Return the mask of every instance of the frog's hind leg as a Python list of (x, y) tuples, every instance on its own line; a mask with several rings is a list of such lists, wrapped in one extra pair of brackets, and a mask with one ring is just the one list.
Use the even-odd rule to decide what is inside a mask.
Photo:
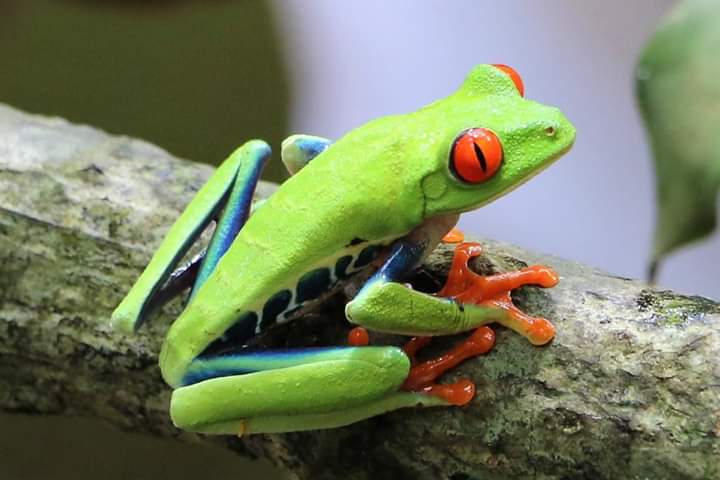
[[(183, 289), (191, 282), (193, 286), (190, 298), (192, 298), (213, 271), (222, 256), (227, 250), (249, 216), (263, 205), (265, 198), (249, 206), (257, 181), (260, 170), (267, 157), (256, 153), (240, 164), (232, 190), (227, 200), (207, 251), (192, 259), (190, 263), (172, 274), (168, 283), (161, 291), (162, 296), (169, 296), (168, 293)], [(281, 158), (290, 174), (294, 175), (330, 146), (332, 142), (328, 139), (321, 137), (297, 134), (289, 137), (283, 141), (281, 149)]]
[[(261, 168), (267, 158), (258, 152), (254, 152), (246, 161), (241, 163), (232, 189), (208, 249), (199, 260), (202, 264), (199, 268), (191, 294), (191, 298), (213, 271), (221, 256), (225, 253), (247, 219), (249, 215), (261, 207), (265, 199), (250, 205)], [(291, 176), (295, 174), (331, 145), (331, 140), (321, 137), (297, 134), (289, 137), (283, 141), (281, 149), (281, 158)], [(183, 277), (195, 267), (192, 263), (185, 269), (179, 272)]]
[[(130, 291), (113, 313), (112, 322), (114, 326), (128, 330), (136, 330), (150, 312), (184, 287), (189, 280), (194, 280), (193, 292), (199, 288), (215, 267), (247, 219), (253, 195), (260, 173), (270, 154), (270, 147), (264, 142), (255, 139), (240, 147), (224, 161), (195, 196), (169, 230), (149, 263)], [(162, 287), (170, 277), (173, 269), (206, 227), (214, 218), (218, 218), (218, 224), (205, 256), (197, 267), (192, 267), (176, 277), (167, 290), (163, 291)]]
[[(188, 287), (193, 286), (191, 298), (212, 272), (221, 257), (227, 250), (249, 215), (261, 207), (265, 200), (264, 198), (248, 207), (257, 183), (259, 173), (269, 154), (269, 146), (265, 155), (262, 145), (253, 145), (249, 152), (236, 166), (237, 170), (232, 185), (224, 184), (223, 192), (230, 188), (221, 207), (222, 212), (208, 249), (195, 257), (187, 264), (172, 273), (166, 283), (151, 301), (161, 304), (172, 298)], [(332, 144), (331, 140), (321, 137), (306, 135), (293, 135), (282, 141), (281, 158), (289, 173), (293, 176)], [(225, 161), (234, 163), (236, 154)], [(207, 224), (207, 218), (204, 220), (203, 229)]]
[[(153, 307), (164, 304), (188, 288), (193, 287), (192, 296), (204, 282), (217, 264), (221, 254), (225, 252), (247, 218), (247, 193), (253, 194), (258, 177), (252, 175), (265, 159), (261, 155), (250, 156), (250, 161), (244, 163), (246, 167), (243, 172), (238, 170), (226, 208), (222, 210), (222, 216), (219, 220), (213, 239), (216, 244), (215, 250), (205, 250), (194, 257), (186, 264), (173, 271), (165, 284), (152, 299)], [(332, 142), (326, 138), (298, 134), (289, 137), (282, 142), (281, 159), (292, 176), (302, 169), (313, 159), (327, 148)], [(261, 199), (251, 204), (250, 215), (254, 214), (267, 200)], [(213, 260), (206, 260), (209, 252)], [(204, 270), (201, 276), (201, 264)]]
[[(440, 356), (421, 362), (417, 361), (417, 353), (431, 342), (432, 337), (428, 336), (413, 337), (402, 348), (410, 360), (411, 366), (409, 373), (401, 388), (406, 391), (420, 392), (442, 398), (451, 405), (460, 406), (465, 405), (473, 399), (475, 392), (475, 386), (472, 381), (465, 379), (449, 384), (438, 384), (434, 381), (446, 372), (466, 360), (489, 352), (495, 344), (495, 335), (493, 330), (485, 325), (474, 331), (471, 335), (453, 348)], [(348, 335), (348, 344), (353, 345), (369, 345), (369, 339), (367, 331), (362, 327), (354, 327)]]
[(236, 434), (282, 432), (339, 427), (401, 407), (448, 405), (442, 398), (421, 393), (400, 391), (410, 369), (410, 362), (406, 354), (398, 347), (333, 347), (296, 350), (262, 350), (254, 352), (242, 352), (195, 360), (185, 376), (186, 386), (174, 390), (171, 402), (171, 415), (175, 424), (184, 430), (208, 433)]
[[(382, 397), (367, 403), (324, 413), (313, 413), (290, 415), (270, 415), (246, 420), (239, 425), (240, 431), (232, 430), (232, 434), (244, 435), (258, 433), (277, 433), (307, 430), (315, 430), (341, 427), (402, 408), (421, 407), (447, 406), (451, 405), (438, 396), (428, 395), (424, 393), (401, 391), (395, 391)], [(223, 426), (216, 425), (224, 429), (217, 432), (212, 431), (207, 433), (227, 433)]]
[(461, 380), (452, 384), (436, 384), (435, 380), (448, 370), (453, 368), (467, 359), (485, 354), (491, 350), (495, 342), (495, 335), (493, 330), (486, 326), (482, 326), (474, 331), (469, 337), (441, 356), (422, 362), (416, 362), (416, 352), (430, 342), (431, 337), (415, 337), (406, 343), (403, 349), (411, 360), (412, 366), (402, 387), (404, 390), (420, 392), (440, 397), (453, 405), (460, 406), (469, 403), (475, 395), (475, 384), (469, 380)]

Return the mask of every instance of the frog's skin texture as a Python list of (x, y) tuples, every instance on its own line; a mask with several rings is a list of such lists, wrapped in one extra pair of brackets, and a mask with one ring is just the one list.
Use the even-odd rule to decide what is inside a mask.
[[(159, 359), (163, 377), (174, 390), (170, 413), (177, 427), (196, 432), (234, 434), (304, 430), (341, 426), (401, 407), (464, 404), (472, 398), (474, 385), (467, 381), (452, 385), (435, 385), (432, 380), (460, 361), (490, 350), (495, 338), (486, 323), (498, 322), (524, 334), (534, 345), (548, 342), (555, 333), (548, 321), (527, 316), (511, 305), (509, 290), (528, 283), (551, 287), (558, 280), (550, 270), (540, 266), (482, 279), (466, 269), (467, 259), (480, 253), (477, 244), (459, 246), (450, 280), (441, 293), (452, 299), (420, 293), (400, 283), (454, 226), (460, 213), (483, 206), (526, 181), (569, 150), (576, 131), (559, 110), (522, 98), (520, 78), (505, 66), (479, 65), (472, 70), (458, 91), (413, 113), (378, 118), (333, 142), (299, 134), (284, 141), (281, 155), (292, 176), (271, 197), (251, 211), (250, 202), (261, 168), (271, 153), (268, 145), (255, 139), (243, 145), (222, 164), (174, 224), (144, 272), (111, 317), (114, 325), (132, 332), (153, 308), (194, 280), (190, 302), (169, 331)], [(251, 338), (363, 269), (377, 269), (346, 309), (347, 320), (370, 330), (422, 336), (401, 347), (367, 345), (366, 332), (354, 329), (350, 345), (287, 350), (242, 348)], [(475, 330), (473, 334), (452, 352), (432, 362), (416, 365), (413, 354), (432, 336)], [(172, 276), (170, 272), (213, 218), (218, 218), (215, 234), (202, 261)]]

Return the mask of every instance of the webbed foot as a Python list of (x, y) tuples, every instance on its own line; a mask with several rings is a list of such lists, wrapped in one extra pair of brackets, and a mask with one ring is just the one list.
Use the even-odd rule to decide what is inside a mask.
[(453, 405), (460, 406), (469, 403), (475, 395), (475, 386), (472, 381), (464, 379), (452, 384), (437, 384), (433, 382), (448, 370), (453, 368), (465, 360), (486, 353), (491, 350), (494, 345), (495, 339), (494, 331), (486, 325), (477, 329), (466, 339), (448, 352), (436, 358), (419, 363), (416, 360), (416, 352), (430, 342), (431, 337), (414, 337), (402, 348), (411, 360), (411, 369), (402, 387), (405, 390), (421, 392), (439, 397)]
[(542, 345), (550, 341), (555, 336), (555, 327), (545, 318), (530, 316), (518, 309), (513, 303), (510, 295), (510, 291), (525, 285), (538, 285), (545, 288), (556, 286), (559, 280), (557, 274), (549, 267), (538, 265), (527, 267), (517, 271), (487, 276), (478, 275), (469, 268), (468, 263), (472, 258), (481, 254), (482, 249), (479, 243), (462, 243), (456, 247), (451, 267), (446, 284), (437, 295), (451, 298), (462, 304), (472, 304), (503, 309), (507, 314), (507, 318), (501, 323), (523, 335), (534, 345)]
[[(444, 373), (465, 360), (486, 353), (491, 350), (494, 345), (495, 337), (493, 330), (486, 326), (477, 329), (466, 339), (448, 352), (436, 358), (422, 362), (417, 361), (416, 356), (418, 351), (430, 343), (431, 337), (427, 336), (413, 337), (403, 346), (403, 350), (411, 361), (411, 367), (407, 377), (402, 386), (402, 390), (425, 393), (442, 399), (452, 405), (461, 406), (470, 402), (475, 395), (475, 386), (472, 381), (465, 379), (449, 384), (437, 384), (433, 382)], [(354, 327), (348, 334), (348, 344), (352, 346), (366, 346), (370, 343), (367, 330), (362, 327)]]

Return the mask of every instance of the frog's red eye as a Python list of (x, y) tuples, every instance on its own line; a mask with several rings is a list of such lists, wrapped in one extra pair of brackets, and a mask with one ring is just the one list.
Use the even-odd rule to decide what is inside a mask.
[(451, 170), (462, 180), (469, 183), (479, 183), (489, 179), (498, 171), (503, 159), (503, 151), (501, 143), (496, 134), (490, 130), (482, 128), (473, 128), (464, 131), (458, 136), (453, 144), (450, 159)]
[(493, 64), (493, 66), (504, 72), (509, 75), (515, 85), (519, 91), (520, 95), (524, 97), (524, 85), (522, 79), (518, 73), (512, 68), (506, 65), (502, 64)]

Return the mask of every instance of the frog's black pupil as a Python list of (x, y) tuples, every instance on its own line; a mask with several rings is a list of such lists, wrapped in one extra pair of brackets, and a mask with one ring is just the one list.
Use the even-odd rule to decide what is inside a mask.
[(483, 171), (483, 172), (487, 173), (487, 163), (483, 153), (481, 149), (477, 144), (478, 143), (473, 142), (473, 145), (476, 156), (478, 160)]

